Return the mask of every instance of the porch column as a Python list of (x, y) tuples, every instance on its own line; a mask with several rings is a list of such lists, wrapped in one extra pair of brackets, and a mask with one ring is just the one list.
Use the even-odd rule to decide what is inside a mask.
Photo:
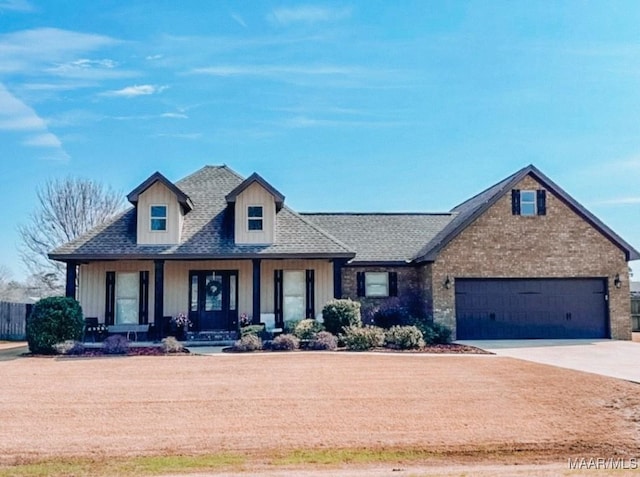
[(154, 322), (156, 327), (160, 327), (161, 331), (164, 326), (163, 320), (164, 306), (164, 260), (154, 260)]
[(77, 269), (78, 263), (75, 261), (70, 261), (66, 263), (66, 279), (65, 296), (70, 297), (76, 299), (76, 291)]
[(344, 259), (333, 259), (333, 276), (334, 298), (337, 299), (342, 299), (342, 268), (348, 261)]
[(253, 316), (252, 320), (253, 324), (259, 324), (260, 320), (261, 300), (260, 301), (261, 293), (261, 259), (252, 259), (253, 267), (253, 308), (252, 310)]

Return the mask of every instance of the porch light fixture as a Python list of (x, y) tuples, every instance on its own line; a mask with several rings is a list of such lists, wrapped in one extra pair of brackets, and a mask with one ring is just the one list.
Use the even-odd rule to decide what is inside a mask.
[(619, 274), (616, 274), (613, 281), (615, 288), (621, 288), (622, 282)]
[(452, 285), (452, 278), (451, 280), (449, 276), (447, 276), (443, 284), (444, 288), (446, 289), (450, 289)]

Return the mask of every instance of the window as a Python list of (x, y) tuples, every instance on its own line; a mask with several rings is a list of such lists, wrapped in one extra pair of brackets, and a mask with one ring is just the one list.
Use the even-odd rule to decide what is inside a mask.
[(365, 295), (368, 297), (385, 297), (389, 296), (389, 274), (386, 272), (365, 272)]
[(512, 192), (512, 215), (531, 216), (541, 216), (546, 215), (546, 191), (542, 189), (536, 190), (520, 190), (514, 189)]
[(301, 270), (297, 271), (284, 270), (283, 275), (283, 316), (284, 320), (298, 320), (305, 317), (305, 272)]
[(150, 231), (167, 231), (167, 205), (151, 205), (150, 210)]
[(520, 215), (527, 216), (532, 216), (536, 215), (536, 195), (535, 191), (529, 190), (520, 191)]
[(248, 231), (263, 231), (263, 206), (248, 206)]
[(117, 273), (116, 285), (115, 308), (115, 324), (138, 324), (139, 320), (139, 280), (138, 282), (139, 274), (136, 272)]

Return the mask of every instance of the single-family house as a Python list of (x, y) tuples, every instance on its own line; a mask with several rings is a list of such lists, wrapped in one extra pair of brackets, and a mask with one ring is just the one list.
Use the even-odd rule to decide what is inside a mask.
[(335, 297), (359, 300), (368, 311), (391, 301), (410, 301), (434, 320), (451, 327), (457, 339), (544, 338), (600, 338), (631, 339), (628, 262), (640, 258), (635, 249), (531, 164), (445, 213), (297, 213), (286, 206), (284, 194), (256, 173), (244, 179), (227, 166), (207, 166), (175, 183), (156, 172), (127, 195), (132, 207), (107, 223), (49, 253), (51, 258), (67, 263), (66, 295), (78, 297), (86, 316), (94, 316), (107, 325), (160, 323), (166, 318), (185, 312), (194, 324), (194, 331), (238, 330), (241, 317), (281, 327), (285, 320), (319, 316), (324, 304)]

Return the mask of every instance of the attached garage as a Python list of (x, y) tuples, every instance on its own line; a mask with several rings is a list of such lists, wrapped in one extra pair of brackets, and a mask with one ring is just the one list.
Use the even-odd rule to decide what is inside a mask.
[(456, 278), (455, 285), (457, 339), (575, 339), (608, 338), (609, 334), (606, 279), (597, 278), (543, 279), (472, 279)]

